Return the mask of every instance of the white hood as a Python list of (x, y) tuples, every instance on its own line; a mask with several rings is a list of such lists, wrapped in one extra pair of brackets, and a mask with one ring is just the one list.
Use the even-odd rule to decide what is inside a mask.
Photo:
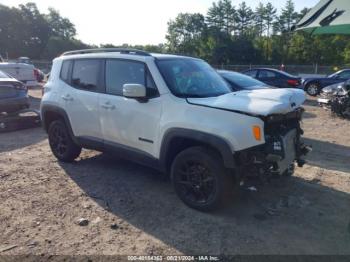
[(248, 90), (229, 93), (218, 97), (198, 98), (187, 98), (188, 102), (192, 104), (202, 105), (217, 108), (243, 112), (250, 114), (264, 116), (275, 114), (284, 114), (293, 111), (302, 105), (306, 99), (305, 92), (300, 89), (282, 88), (280, 89), (268, 89)]

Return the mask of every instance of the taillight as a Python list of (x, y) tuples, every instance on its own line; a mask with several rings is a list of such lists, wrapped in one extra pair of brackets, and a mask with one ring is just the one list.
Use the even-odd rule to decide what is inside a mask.
[(292, 79), (288, 79), (290, 80), (287, 80), (288, 85), (295, 86), (299, 86), (300, 84), (299, 80)]
[(22, 90), (27, 90), (27, 88), (24, 84), (20, 83), (16, 83), (18, 84), (14, 84), (15, 89)]

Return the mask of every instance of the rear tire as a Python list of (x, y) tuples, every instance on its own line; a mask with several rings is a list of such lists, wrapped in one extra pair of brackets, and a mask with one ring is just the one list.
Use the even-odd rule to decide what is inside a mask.
[(221, 156), (216, 152), (210, 149), (203, 147), (191, 147), (179, 153), (173, 162), (171, 170), (171, 175), (172, 181), (175, 191), (180, 199), (187, 205), (192, 208), (202, 211), (212, 211), (217, 209), (228, 203), (228, 200), (232, 199), (232, 195), (234, 190), (233, 174), (230, 174), (229, 170), (224, 167)]
[(320, 92), (320, 87), (318, 83), (311, 83), (307, 85), (305, 90), (308, 95), (313, 96), (317, 96)]
[(62, 120), (54, 120), (50, 125), (48, 131), (48, 135), (50, 147), (53, 153), (58, 160), (65, 162), (72, 162), (80, 155), (82, 148), (75, 144), (70, 136), (67, 128), (65, 124)]

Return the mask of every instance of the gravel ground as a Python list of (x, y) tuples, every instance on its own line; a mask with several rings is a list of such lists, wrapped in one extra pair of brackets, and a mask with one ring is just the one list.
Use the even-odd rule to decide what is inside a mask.
[[(107, 255), (118, 254), (130, 255), (209, 254), (350, 254), (350, 121), (332, 118), (329, 113), (318, 107), (313, 100), (308, 100), (305, 107), (307, 111), (304, 122), (305, 136), (308, 143), (313, 145), (314, 150), (308, 158), (309, 162), (304, 168), (298, 168), (294, 177), (284, 180), (278, 180), (259, 188), (257, 192), (242, 190), (229, 207), (214, 214), (201, 213), (187, 208), (176, 196), (170, 184), (156, 171), (101, 153), (85, 150), (77, 161), (71, 164), (59, 163), (50, 152), (46, 135), (41, 128), (37, 128), (8, 133), (0, 134), (0, 255), (47, 254), (82, 254), (86, 255), (99, 254)], [(32, 90), (31, 94), (34, 108), (38, 106), (40, 99), (40, 90)]]

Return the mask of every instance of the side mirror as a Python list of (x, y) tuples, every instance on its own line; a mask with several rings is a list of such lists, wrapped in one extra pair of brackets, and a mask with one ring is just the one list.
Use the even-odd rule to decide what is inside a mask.
[(146, 96), (146, 89), (144, 85), (138, 84), (124, 84), (123, 87), (123, 96), (129, 98), (145, 98)]

